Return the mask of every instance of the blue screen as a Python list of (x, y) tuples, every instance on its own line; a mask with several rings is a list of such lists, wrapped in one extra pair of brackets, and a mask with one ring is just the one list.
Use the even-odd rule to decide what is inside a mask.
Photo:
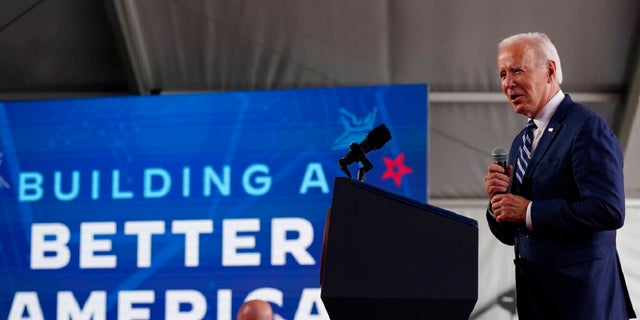
[[(402, 85), (343, 88), (188, 94), (11, 102), (0, 103), (0, 263), (2, 270), (0, 289), (0, 318), (55, 319), (57, 315), (75, 319), (233, 319), (242, 301), (254, 298), (270, 301), (276, 313), (286, 319), (319, 319), (328, 317), (320, 299), (319, 268), (325, 217), (330, 204), (333, 178), (346, 176), (337, 164), (352, 144), (361, 142), (374, 127), (385, 123), (393, 138), (384, 146), (365, 155), (374, 167), (366, 175), (366, 183), (425, 202), (427, 193), (427, 85)], [(347, 167), (355, 177), (359, 163)]]

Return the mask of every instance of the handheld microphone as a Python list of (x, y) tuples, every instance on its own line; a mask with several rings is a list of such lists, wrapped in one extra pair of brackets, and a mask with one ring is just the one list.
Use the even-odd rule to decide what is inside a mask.
[(497, 147), (492, 150), (491, 156), (492, 154), (493, 163), (496, 164), (500, 165), (505, 171), (506, 174), (507, 166), (507, 159), (508, 153), (506, 149), (502, 147)]
[(368, 162), (365, 157), (365, 154), (372, 150), (376, 150), (384, 146), (387, 142), (391, 140), (391, 134), (387, 127), (383, 124), (381, 124), (370, 131), (359, 144), (354, 142), (350, 145), (348, 153), (338, 161), (341, 169), (351, 178), (351, 173), (347, 167), (354, 162), (360, 162), (364, 160)]

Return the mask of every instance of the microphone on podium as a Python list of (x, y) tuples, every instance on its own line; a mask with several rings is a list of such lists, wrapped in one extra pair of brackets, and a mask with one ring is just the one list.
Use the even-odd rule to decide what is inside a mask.
[(358, 180), (363, 180), (363, 176), (361, 175), (370, 170), (373, 166), (365, 156), (369, 151), (378, 149), (385, 145), (389, 141), (391, 140), (391, 134), (387, 127), (383, 124), (381, 124), (370, 131), (359, 144), (354, 142), (350, 145), (348, 153), (338, 161), (342, 171), (346, 173), (348, 177), (351, 177), (351, 173), (348, 167), (351, 164), (355, 162), (360, 162), (364, 165), (359, 171), (359, 175)]

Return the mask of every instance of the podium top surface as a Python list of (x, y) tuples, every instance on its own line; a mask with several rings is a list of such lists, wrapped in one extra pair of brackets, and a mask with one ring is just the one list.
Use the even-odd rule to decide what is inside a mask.
[(400, 201), (412, 206), (420, 208), (449, 219), (455, 220), (459, 222), (464, 223), (477, 228), (478, 224), (476, 220), (465, 216), (460, 215), (448, 210), (428, 204), (427, 203), (398, 194), (393, 193), (387, 190), (372, 185), (367, 183), (344, 177), (337, 177), (335, 183), (351, 183), (354, 187), (370, 191), (375, 193), (395, 200)]

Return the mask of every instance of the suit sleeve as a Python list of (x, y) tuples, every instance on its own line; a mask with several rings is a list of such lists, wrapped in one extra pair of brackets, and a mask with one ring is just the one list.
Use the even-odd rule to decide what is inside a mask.
[(623, 156), (616, 136), (601, 117), (593, 114), (584, 120), (571, 137), (564, 136), (563, 139), (572, 139), (567, 150), (568, 154), (560, 162), (565, 161), (567, 166), (558, 166), (563, 171), (553, 172), (554, 176), (546, 182), (538, 182), (537, 189), (551, 189), (556, 190), (544, 193), (541, 199), (534, 199), (532, 206), (532, 223), (534, 231), (557, 234), (582, 233), (618, 229), (624, 224)]

